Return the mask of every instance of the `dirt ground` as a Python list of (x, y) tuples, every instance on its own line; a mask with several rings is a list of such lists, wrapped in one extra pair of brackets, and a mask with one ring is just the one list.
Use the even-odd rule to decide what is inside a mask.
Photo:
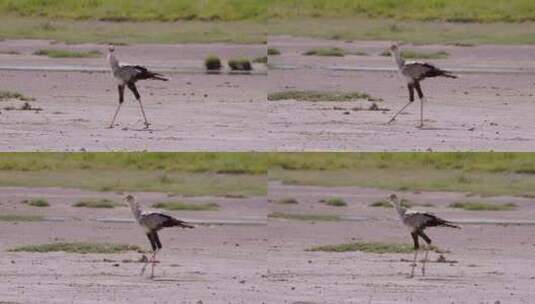
[[(137, 103), (130, 92), (126, 92), (125, 103), (118, 117), (118, 125), (113, 129), (107, 129), (118, 103), (116, 84), (108, 72), (32, 71), (0, 70), (0, 90), (16, 91), (37, 99), (30, 105), (43, 109), (39, 112), (31, 111), (5, 110), (6, 106), (20, 108), (24, 101), (2, 101), (0, 120), (2, 128), (0, 135), (3, 151), (26, 151), (43, 150), (66, 151), (115, 151), (119, 150), (182, 151), (252, 151), (269, 149), (264, 137), (265, 129), (266, 105), (265, 101), (266, 75), (261, 65), (257, 65), (258, 71), (250, 75), (232, 75), (225, 71), (219, 75), (208, 75), (202, 72), (204, 58), (209, 54), (217, 54), (224, 60), (245, 56), (252, 58), (265, 55), (265, 46), (252, 46), (216, 44), (212, 45), (141, 45), (121, 46), (117, 47), (117, 57), (124, 63), (141, 64), (164, 72), (170, 78), (170, 82), (144, 81), (137, 83), (147, 115), (153, 126), (148, 130), (143, 130), (143, 120)], [(7, 40), (0, 42), (0, 51), (18, 51), (19, 55), (0, 54), (0, 67), (35, 67), (47, 69), (61, 68), (74, 69), (84, 68), (101, 69), (107, 68), (106, 57), (82, 59), (55, 59), (32, 55), (34, 51), (43, 48), (52, 48), (76, 50), (99, 50), (105, 55), (106, 45), (85, 45), (67, 46), (39, 40)]]
[[(266, 292), (261, 282), (265, 269), (266, 225), (199, 225), (193, 230), (161, 230), (160, 235), (164, 248), (159, 255), (155, 279), (138, 276), (143, 264), (123, 261), (141, 258), (141, 253), (105, 254), (23, 253), (6, 252), (7, 249), (22, 245), (66, 241), (107, 242), (137, 245), (149, 249), (149, 243), (140, 227), (135, 223), (103, 222), (98, 219), (131, 219), (132, 215), (127, 207), (107, 209), (76, 208), (69, 206), (81, 198), (108, 198), (120, 201), (121, 196), (117, 194), (53, 188), (9, 188), (0, 188), (0, 214), (42, 214), (49, 221), (37, 222), (0, 222), (0, 303), (7, 303), (243, 303), (262, 303)], [(217, 219), (236, 220), (265, 219), (266, 198), (229, 199), (225, 198), (190, 198), (189, 200), (218, 203), (221, 207), (220, 211), (184, 212), (166, 212), (181, 218), (199, 221)], [(169, 199), (165, 193), (137, 193), (136, 195), (145, 207), (158, 200)], [(24, 205), (19, 201), (38, 197), (46, 198), (52, 206), (41, 208)]]
[[(281, 151), (326, 150), (393, 151), (532, 151), (535, 147), (534, 124), (530, 113), (535, 113), (535, 83), (533, 79), (535, 72), (535, 48), (531, 46), (478, 46), (470, 47), (448, 46), (401, 46), (412, 50), (427, 51), (445, 50), (450, 54), (450, 58), (438, 60), (423, 60), (435, 63), (439, 67), (455, 71), (459, 76), (459, 80), (441, 79), (429, 79), (421, 84), (429, 102), (424, 106), (426, 128), (420, 129), (416, 128), (419, 118), (419, 103), (412, 105), (391, 125), (386, 124), (392, 114), (408, 102), (408, 94), (405, 84), (397, 72), (388, 70), (395, 67), (390, 58), (378, 55), (388, 46), (390, 42), (335, 42), (317, 39), (274, 37), (269, 40), (270, 46), (280, 50), (283, 55), (270, 57), (270, 64), (276, 68), (268, 74), (269, 92), (294, 90), (362, 91), (385, 101), (379, 103), (380, 111), (368, 111), (371, 102), (316, 102), (276, 101), (268, 102), (268, 118), (269, 140)], [(369, 56), (322, 57), (301, 55), (304, 51), (317, 47), (337, 46), (352, 51), (365, 51)]]
[[(16, 246), (61, 241), (79, 241), (125, 243), (148, 248), (149, 244), (140, 228), (134, 222), (120, 222), (132, 218), (128, 207), (109, 209), (73, 208), (71, 204), (83, 198), (107, 198), (120, 201), (121, 194), (70, 189), (0, 187), (0, 214), (42, 214), (46, 220), (41, 222), (0, 222), (0, 302), (21, 303), (306, 303), (429, 303), (429, 299), (439, 303), (529, 303), (534, 295), (535, 265), (532, 257), (535, 250), (535, 226), (462, 224), (462, 230), (434, 228), (428, 231), (436, 246), (443, 250), (446, 262), (437, 262), (438, 254), (431, 253), (426, 277), (418, 275), (412, 279), (407, 278), (410, 254), (376, 254), (357, 252), (340, 253), (308, 252), (304, 250), (313, 246), (358, 241), (376, 241), (411, 244), (410, 235), (401, 225), (393, 209), (368, 207), (369, 203), (385, 198), (390, 192), (366, 188), (289, 186), (271, 181), (269, 189), (269, 203), (262, 197), (241, 199), (204, 197), (188, 198), (193, 201), (216, 202), (222, 207), (219, 211), (185, 212), (168, 212), (178, 217), (192, 221), (265, 219), (266, 212), (338, 214), (345, 220), (334, 222), (306, 222), (275, 219), (263, 225), (199, 225), (193, 230), (164, 230), (160, 233), (164, 248), (160, 254), (155, 279), (138, 276), (142, 264), (129, 261), (140, 259), (141, 253), (106, 254), (20, 253), (5, 251)], [(509, 221), (534, 219), (535, 211), (532, 199), (509, 197), (485, 198), (493, 202), (513, 202), (519, 207), (512, 211), (490, 212), (470, 212), (446, 207), (452, 201), (481, 199), (460, 193), (426, 192), (400, 192), (399, 195), (415, 203), (433, 203), (433, 207), (417, 207), (454, 221), (489, 219)], [(135, 193), (146, 209), (152, 203), (169, 197), (162, 193)], [(321, 199), (334, 196), (341, 197), (348, 203), (348, 207), (331, 207), (317, 202)], [(33, 207), (20, 203), (23, 199), (47, 198), (51, 206), (46, 208)], [(300, 202), (296, 205), (280, 205), (272, 202), (285, 197), (293, 197)]]
[[(431, 253), (426, 277), (421, 276), (419, 267), (415, 278), (407, 279), (412, 254), (376, 254), (357, 252), (338, 253), (308, 252), (304, 250), (313, 246), (360, 241), (374, 241), (412, 244), (412, 240), (408, 231), (404, 229), (393, 209), (368, 207), (369, 203), (385, 199), (390, 192), (375, 189), (357, 188), (333, 188), (298, 186), (287, 186), (272, 182), (269, 189), (271, 201), (292, 196), (300, 202), (296, 205), (270, 204), (270, 211), (302, 213), (336, 214), (355, 217), (354, 221), (324, 222), (308, 222), (281, 220), (273, 220), (269, 222), (270, 247), (268, 252), (270, 289), (280, 297), (273, 303), (429, 303), (431, 298), (433, 303), (530, 303), (535, 293), (533, 286), (535, 279), (533, 256), (535, 249), (535, 226), (493, 225), (462, 225), (462, 230), (437, 228), (428, 230), (428, 234), (438, 248), (449, 251), (443, 254), (447, 262), (436, 262), (439, 254)], [(516, 211), (488, 212), (473, 212), (447, 208), (447, 204), (459, 199), (467, 199), (463, 193), (450, 193), (432, 192), (410, 193), (401, 192), (397, 194), (415, 203), (432, 203), (434, 207), (417, 207), (451, 220), (489, 219), (532, 220), (535, 210), (532, 199), (501, 197), (486, 199), (495, 202), (515, 202), (519, 207)], [(318, 203), (320, 199), (333, 196), (341, 197), (348, 203), (348, 207), (333, 207)]]

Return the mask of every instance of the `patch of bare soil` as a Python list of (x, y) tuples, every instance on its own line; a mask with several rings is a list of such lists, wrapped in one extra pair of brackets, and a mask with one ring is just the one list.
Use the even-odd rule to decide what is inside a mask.
[[(265, 272), (265, 249), (267, 242), (264, 225), (243, 226), (239, 225), (208, 226), (200, 225), (191, 230), (165, 229), (159, 233), (164, 247), (159, 254), (154, 279), (139, 275), (143, 264), (137, 262), (143, 255), (135, 252), (119, 254), (67, 254), (63, 252), (43, 253), (5, 252), (16, 246), (62, 241), (69, 242), (105, 242), (137, 245), (148, 250), (149, 242), (141, 228), (135, 223), (104, 223), (96, 220), (104, 217), (132, 218), (129, 208), (100, 209), (76, 208), (69, 206), (78, 199), (101, 197), (119, 200), (121, 195), (116, 194), (52, 188), (1, 188), (0, 193), (0, 214), (43, 214), (49, 221), (39, 222), (0, 222), (0, 278), (0, 302), (31, 303), (188, 303), (261, 303), (266, 297), (262, 276)], [(218, 211), (188, 212), (168, 212), (182, 218), (207, 219), (215, 218), (265, 217), (265, 198), (248, 198), (244, 199), (216, 199), (222, 208)], [(147, 209), (152, 202), (166, 198), (163, 193), (138, 193), (137, 196)], [(46, 197), (51, 206), (44, 208), (31, 207), (19, 201), (34, 197)], [(194, 198), (212, 201), (216, 198)]]
[[(300, 202), (296, 205), (280, 205), (270, 204), (270, 211), (305, 213), (335, 213), (343, 216), (358, 217), (362, 221), (312, 222), (273, 220), (269, 222), (270, 246), (268, 252), (268, 287), (272, 294), (271, 299), (273, 303), (429, 303), (430, 298), (435, 303), (529, 303), (533, 295), (532, 285), (535, 280), (534, 262), (532, 256), (535, 247), (534, 226), (463, 225), (462, 229), (430, 228), (428, 234), (436, 245), (446, 253), (431, 253), (426, 276), (422, 276), (418, 265), (415, 278), (407, 278), (412, 254), (377, 254), (358, 252), (335, 253), (317, 252), (306, 252), (307, 248), (320, 245), (364, 241), (386, 242), (411, 244), (412, 240), (408, 231), (404, 229), (393, 209), (368, 207), (369, 203), (386, 198), (391, 192), (374, 189), (352, 188), (334, 188), (295, 186), (285, 186), (274, 183), (270, 185), (270, 201), (283, 197), (293, 197)], [(446, 204), (465, 195), (461, 193), (422, 192), (418, 193), (398, 193), (416, 203), (433, 203), (435, 207), (414, 207), (435, 213), (447, 219), (464, 219), (476, 217), (515, 219), (533, 219), (535, 208), (531, 200), (508, 197), (491, 198), (495, 201), (513, 201), (519, 205), (518, 210), (503, 212), (471, 212), (448, 208)], [(348, 207), (332, 207), (317, 203), (320, 199), (334, 196), (342, 197), (348, 202)]]

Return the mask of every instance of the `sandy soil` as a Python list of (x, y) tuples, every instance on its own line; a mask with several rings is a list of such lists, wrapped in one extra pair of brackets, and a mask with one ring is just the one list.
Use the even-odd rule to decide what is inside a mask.
[[(370, 102), (311, 102), (280, 101), (268, 102), (268, 121), (269, 139), (280, 151), (323, 150), (393, 151), (480, 151), (531, 151), (535, 148), (534, 125), (531, 113), (535, 112), (533, 71), (535, 59), (533, 46), (489, 46), (467, 47), (443, 46), (410, 46), (411, 49), (446, 50), (451, 54), (449, 59), (431, 61), (444, 68), (467, 70), (479, 70), (479, 72), (459, 72), (460, 80), (438, 79), (427, 80), (421, 85), (429, 100), (425, 108), (426, 127), (418, 130), (419, 106), (416, 102), (391, 125), (386, 125), (392, 114), (408, 102), (408, 91), (396, 72), (385, 71), (381, 72), (340, 70), (358, 68), (394, 68), (391, 59), (377, 55), (389, 44), (385, 42), (334, 43), (324, 40), (281, 37), (270, 38), (270, 47), (281, 49), (282, 55), (270, 57), (270, 65), (292, 68), (271, 70), (268, 76), (269, 92), (289, 90), (320, 90), (361, 91), (384, 100), (379, 106), (390, 111), (367, 111)], [(371, 56), (322, 57), (301, 55), (305, 50), (322, 46), (337, 46), (352, 50), (364, 50)], [(498, 70), (492, 74), (488, 70)]]
[[(156, 267), (156, 278), (152, 280), (138, 275), (143, 264), (124, 261), (140, 259), (141, 254), (132, 252), (121, 254), (107, 254), (23, 253), (14, 253), (4, 251), (20, 245), (64, 241), (108, 242), (134, 244), (147, 249), (149, 244), (140, 228), (134, 223), (105, 223), (97, 221), (98, 218), (132, 218), (128, 208), (100, 209), (72, 208), (71, 204), (79, 199), (91, 197), (104, 197), (119, 200), (119, 194), (50, 188), (0, 188), (1, 203), (0, 210), (2, 214), (42, 214), (51, 221), (28, 223), (0, 222), (0, 277), (0, 302), (27, 303), (256, 303), (262, 303), (266, 292), (262, 283), (262, 276), (265, 272), (265, 249), (267, 242), (264, 225), (241, 226), (235, 225), (200, 226), (192, 230), (162, 230), (160, 235), (164, 248), (159, 255), (160, 264)], [(265, 198), (230, 199), (214, 198), (194, 198), (194, 200), (215, 201), (222, 207), (221, 211), (197, 212), (168, 212), (182, 218), (203, 219), (235, 219), (257, 217), (265, 217)], [(21, 200), (36, 197), (46, 197), (52, 207), (40, 208), (20, 204)], [(136, 193), (146, 207), (152, 202), (167, 198), (166, 194), (154, 193)], [(53, 221), (59, 217), (63, 221)]]
[[(291, 196), (299, 201), (298, 205), (289, 205), (270, 204), (270, 210), (300, 213), (331, 213), (358, 217), (361, 221), (319, 222), (312, 223), (295, 221), (275, 220), (269, 222), (270, 247), (268, 253), (269, 287), (277, 296), (272, 303), (430, 303), (530, 303), (534, 295), (535, 265), (532, 257), (535, 250), (534, 226), (463, 225), (463, 230), (430, 229), (428, 234), (439, 248), (450, 251), (444, 255), (448, 262), (436, 262), (438, 257), (436, 253), (431, 254), (426, 277), (419, 275), (412, 279), (407, 278), (411, 255), (397, 254), (373, 254), (358, 252), (339, 253), (307, 252), (307, 248), (320, 245), (359, 241), (398, 242), (412, 244), (410, 234), (403, 228), (393, 209), (368, 207), (369, 203), (384, 198), (390, 193), (376, 189), (287, 186), (274, 183), (270, 185), (270, 200)], [(532, 200), (506, 197), (492, 198), (493, 201), (514, 202), (520, 206), (517, 210), (504, 212), (471, 212), (447, 208), (446, 204), (463, 197), (462, 193), (423, 192), (419, 193), (398, 193), (416, 203), (434, 203), (434, 207), (420, 207), (449, 219), (468, 219), (476, 217), (496, 219), (533, 219), (535, 208)], [(317, 203), (321, 198), (339, 196), (347, 201), (349, 207), (331, 207)]]
[[(4, 70), (0, 72), (0, 90), (17, 91), (37, 99), (30, 104), (44, 111), (8, 111), (3, 108), (12, 106), (18, 108), (24, 103), (20, 101), (3, 101), (0, 117), (2, 128), (0, 135), (3, 151), (28, 151), (39, 150), (72, 151), (146, 150), (157, 151), (244, 151), (265, 150), (269, 147), (264, 139), (266, 110), (265, 96), (266, 74), (242, 75), (208, 75), (199, 72), (207, 52), (218, 54), (223, 58), (265, 55), (265, 46), (233, 46), (217, 44), (213, 45), (138, 45), (118, 47), (118, 57), (127, 62), (147, 65), (151, 67), (170, 69), (174, 71), (165, 73), (172, 79), (168, 82), (139, 82), (138, 85), (147, 115), (152, 124), (150, 131), (143, 130), (142, 117), (138, 106), (130, 92), (126, 92), (126, 100), (118, 119), (119, 125), (112, 129), (106, 129), (118, 103), (115, 83), (109, 73), (30, 71), (14, 71)], [(31, 55), (33, 51), (51, 43), (32, 41), (0, 41), (0, 49), (20, 51), (23, 55), (0, 55), (0, 65), (49, 67), (60, 66), (77, 66), (105, 68), (106, 64), (104, 58), (88, 59), (54, 59)], [(104, 46), (83, 45), (69, 48), (84, 49), (104, 48)], [(66, 47), (52, 45), (62, 49)]]
[[(435, 244), (443, 250), (447, 262), (437, 262), (438, 255), (432, 252), (427, 277), (406, 278), (411, 256), (402, 254), (330, 253), (304, 251), (312, 246), (357, 241), (371, 241), (411, 243), (410, 235), (402, 227), (393, 209), (373, 208), (367, 205), (390, 194), (381, 190), (363, 188), (288, 186), (273, 182), (269, 186), (269, 201), (285, 197), (297, 198), (299, 205), (266, 204), (266, 198), (239, 199), (206, 197), (188, 198), (195, 201), (216, 202), (222, 207), (220, 211), (192, 212), (169, 212), (179, 217), (198, 221), (220, 219), (243, 220), (265, 218), (266, 212), (326, 213), (343, 215), (346, 220), (335, 222), (307, 222), (280, 220), (270, 220), (267, 225), (200, 225), (194, 230), (163, 230), (160, 235), (165, 247), (160, 254), (156, 278), (152, 280), (138, 275), (142, 265), (128, 261), (139, 259), (140, 253), (108, 254), (16, 253), (5, 250), (21, 245), (63, 241), (111, 242), (133, 244), (148, 248), (148, 242), (136, 223), (104, 222), (100, 219), (130, 219), (129, 208), (101, 209), (72, 208), (71, 204), (82, 198), (108, 198), (120, 201), (120, 194), (69, 189), (0, 187), (0, 213), (5, 214), (42, 214), (48, 221), (28, 223), (0, 222), (0, 302), (33, 303), (308, 303), (429, 303), (429, 298), (438, 303), (528, 303), (534, 294), (535, 264), (532, 257), (535, 249), (535, 226), (464, 224), (462, 230), (430, 229), (429, 234)], [(468, 198), (462, 193), (423, 192), (398, 194), (416, 203), (433, 203), (433, 207), (419, 207), (452, 220), (491, 219), (512, 220), (533, 220), (535, 208), (531, 199), (508, 197), (485, 198), (495, 202), (515, 202), (519, 209), (505, 212), (470, 212), (448, 208), (446, 204), (459, 199), (480, 199), (476, 197)], [(169, 197), (162, 193), (135, 193), (144, 206)], [(340, 196), (348, 202), (348, 207), (331, 207), (318, 203), (321, 198)], [(52, 206), (45, 208), (33, 207), (20, 203), (23, 199), (45, 197)]]

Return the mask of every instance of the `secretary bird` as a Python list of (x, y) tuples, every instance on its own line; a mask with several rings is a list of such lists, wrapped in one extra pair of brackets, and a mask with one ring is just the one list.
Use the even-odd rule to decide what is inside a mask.
[(417, 257), (419, 248), (419, 242), (418, 237), (420, 237), (426, 242), (424, 259), (422, 263), (422, 275), (425, 275), (425, 264), (427, 260), (429, 251), (432, 241), (423, 231), (428, 227), (433, 227), (437, 226), (455, 228), (462, 228), (453, 224), (430, 213), (413, 210), (402, 207), (398, 198), (394, 193), (389, 198), (390, 202), (396, 210), (403, 224), (409, 228), (413, 240), (415, 252), (413, 262), (411, 265), (411, 273), (409, 277), (413, 277), (417, 261)]
[(150, 71), (146, 68), (138, 65), (134, 66), (128, 65), (121, 66), (114, 54), (115, 48), (113, 45), (109, 45), (109, 50), (107, 58), (111, 68), (113, 76), (117, 81), (119, 97), (119, 103), (109, 128), (113, 128), (117, 116), (124, 100), (124, 90), (126, 85), (131, 90), (139, 104), (144, 119), (145, 129), (149, 128), (150, 124), (147, 119), (141, 100), (141, 98), (135, 83), (140, 80), (146, 80), (144, 79), (154, 80), (169, 81), (163, 75)]
[(390, 50), (394, 60), (398, 67), (400, 74), (404, 76), (406, 79), (409, 92), (409, 102), (396, 113), (390, 120), (388, 124), (392, 123), (400, 113), (406, 109), (414, 100), (414, 89), (417, 93), (420, 100), (420, 121), (419, 128), (423, 128), (423, 112), (424, 102), (426, 99), (421, 88), (420, 82), (427, 78), (438, 77), (443, 77), (456, 79), (457, 77), (448, 71), (442, 70), (428, 63), (421, 63), (417, 62), (413, 63), (407, 63), (401, 58), (401, 54), (398, 46), (395, 44), (390, 47)]
[(165, 214), (157, 212), (146, 212), (142, 210), (139, 204), (132, 195), (127, 195), (125, 198), (126, 203), (129, 205), (136, 221), (143, 227), (150, 242), (153, 251), (151, 259), (145, 263), (141, 271), (141, 275), (143, 275), (149, 262), (152, 264), (151, 271), (151, 278), (154, 278), (154, 271), (156, 260), (156, 254), (163, 248), (157, 232), (163, 228), (170, 227), (191, 228), (195, 228), (185, 222)]

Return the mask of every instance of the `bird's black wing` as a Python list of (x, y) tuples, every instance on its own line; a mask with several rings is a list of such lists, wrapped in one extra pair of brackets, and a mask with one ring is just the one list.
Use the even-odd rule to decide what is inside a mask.
[(431, 213), (430, 213), (424, 212), (426, 213), (420, 213), (426, 217), (426, 221), (423, 225), (424, 229), (426, 227), (433, 227), (438, 226), (456, 228), (460, 228), (460, 227), (446, 220), (440, 218)]
[(434, 65), (427, 63), (421, 63), (421, 64), (425, 69), (425, 73), (423, 74), (423, 78), (440, 77), (438, 76), (453, 78), (457, 78), (455, 75), (451, 74), (451, 72), (443, 70), (434, 66)]
[(145, 213), (143, 216), (143, 220), (156, 230), (159, 230), (166, 227), (172, 227), (176, 226), (182, 228), (194, 228), (194, 227), (183, 221), (177, 219), (171, 216), (162, 213), (154, 212), (149, 213)]

